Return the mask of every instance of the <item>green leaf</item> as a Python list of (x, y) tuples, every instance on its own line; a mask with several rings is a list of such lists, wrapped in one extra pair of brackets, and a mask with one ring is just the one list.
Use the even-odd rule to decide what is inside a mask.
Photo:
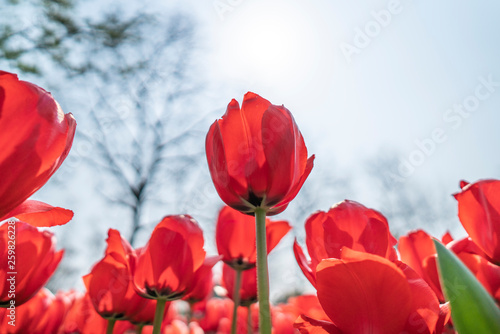
[(461, 262), (459, 258), (438, 241), (433, 240), (438, 254), (437, 262), (441, 283), (446, 299), (450, 301), (452, 319), (455, 329), (461, 334), (500, 333), (500, 310), (494, 300), (478, 281), (465, 265)]

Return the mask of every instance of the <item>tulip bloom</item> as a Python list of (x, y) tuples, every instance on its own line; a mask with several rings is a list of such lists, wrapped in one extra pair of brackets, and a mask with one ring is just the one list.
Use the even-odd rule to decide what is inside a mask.
[(182, 299), (185, 300), (192, 304), (196, 303), (209, 298), (211, 295), (213, 287), (213, 280), (212, 267), (222, 258), (219, 256), (212, 256), (206, 258), (203, 264), (195, 273), (193, 279), (193, 288), (191, 292)]
[(135, 265), (135, 255), (133, 250), (129, 243), (121, 237), (120, 233), (116, 230), (110, 229), (108, 233), (106, 256), (94, 266), (89, 274), (83, 277), (89, 296), (96, 311), (105, 319), (129, 319), (143, 308), (148, 301), (136, 293), (132, 280), (131, 267)]
[(228, 298), (210, 298), (205, 305), (203, 315), (202, 317), (198, 317), (197, 321), (203, 330), (208, 333), (217, 332), (220, 327), (220, 322), (223, 320), (230, 321), (233, 308), (233, 302)]
[[(216, 241), (219, 254), (223, 256), (223, 261), (235, 269), (240, 270), (244, 270), (254, 268), (256, 264), (256, 235), (255, 222), (254, 218), (239, 212), (227, 206), (220, 211), (216, 228)], [(272, 221), (266, 218), (267, 251), (268, 255), (284, 236), (290, 231), (291, 227), (286, 221)]]
[(68, 334), (79, 333), (83, 334), (106, 333), (107, 321), (98, 314), (93, 306), (88, 294), (81, 296), (76, 296), (65, 317), (59, 329), (58, 333), (63, 334)]
[(456, 254), (458, 257), (468, 268), (472, 272), (476, 278), (491, 295), (494, 298), (498, 301), (500, 301), (500, 267), (496, 264), (482, 251), (478, 245), (473, 242), (471, 238), (462, 238), (464, 239), (455, 240), (446, 245), (446, 247)]
[(195, 287), (195, 273), (202, 265), (205, 259), (203, 232), (194, 219), (187, 215), (166, 216), (155, 228), (148, 243), (138, 254), (137, 264), (133, 274), (136, 291), (143, 297), (157, 300), (154, 324), (154, 334), (160, 333), (160, 329), (165, 303), (169, 301), (179, 299), (190, 293)]
[[(9, 221), (0, 226), (0, 279), (2, 283), (0, 291), (0, 307), (7, 307), (14, 301), (16, 307), (26, 302), (40, 290), (45, 285), (56, 269), (63, 256), (63, 250), (56, 252), (55, 239), (53, 233), (46, 231), (40, 231), (36, 228), (23, 222)], [(12, 293), (11, 284), (15, 291)], [(9, 280), (13, 277), (13, 281)]]
[[(10, 334), (19, 333), (21, 334), (26, 333), (57, 333), (69, 306), (67, 299), (61, 295), (54, 296), (49, 290), (43, 288), (27, 302), (16, 308), (13, 317), (9, 317), (10, 309), (6, 308), (0, 309), (0, 333)], [(15, 327), (8, 323), (15, 318)]]
[[(242, 271), (241, 283), (239, 293), (239, 305), (247, 306), (253, 303), (257, 302), (257, 280), (256, 282), (257, 275), (256, 270), (254, 267), (253, 269)], [(233, 296), (235, 287), (235, 283), (236, 271), (232, 268), (226, 264), (224, 264), (223, 269), (223, 284), (227, 290), (228, 294), (228, 297), (234, 300)]]
[(45, 184), (63, 162), (70, 150), (75, 132), (76, 122), (71, 114), (64, 114), (59, 105), (47, 91), (31, 83), (19, 80), (15, 74), (0, 71), (0, 134), (0, 174), (2, 178), (0, 185), (0, 220), (8, 218), (7, 214), (14, 209)]
[[(407, 235), (400, 238), (398, 246), (402, 261), (412, 267), (429, 285), (434, 291), (441, 302), (445, 301), (438, 273), (436, 259), (437, 257), (435, 248), (431, 238), (425, 231), (420, 230), (412, 232)], [(456, 254), (469, 269), (484, 287), (495, 299), (500, 300), (500, 267), (489, 261), (487, 256), (469, 237), (457, 240), (451, 241), (445, 246)]]
[(316, 267), (322, 259), (333, 258), (340, 258), (341, 248), (346, 247), (355, 250), (377, 255), (395, 261), (397, 257), (394, 247), (396, 240), (390, 233), (386, 218), (376, 210), (370, 209), (354, 201), (346, 200), (335, 205), (327, 212), (320, 211), (310, 216), (305, 223), (306, 235), (306, 243), (311, 261), (307, 260), (302, 249), (296, 241), (294, 245), (294, 251), (296, 259), (304, 274), (314, 286)]
[(497, 263), (500, 263), (500, 180), (482, 180), (472, 184), (468, 184), (462, 181), (462, 191), (454, 195), (458, 202), (458, 214), (460, 221), (472, 240), (492, 259)]
[(205, 259), (203, 232), (194, 219), (187, 215), (166, 216), (155, 228), (147, 245), (138, 256), (137, 263), (134, 274), (134, 283), (137, 291), (144, 297), (153, 299), (164, 298), (168, 300), (180, 299), (194, 288), (193, 284), (193, 276), (197, 269), (201, 267)]
[(317, 328), (319, 334), (321, 329), (326, 333), (391, 333), (408, 332), (435, 333), (440, 315), (439, 303), (435, 295), (428, 285), (408, 266), (398, 261), (394, 263), (382, 257), (364, 252), (359, 252), (344, 248), (341, 253), (341, 259), (328, 259), (321, 261), (317, 268), (317, 288), (318, 298), (325, 312), (333, 323), (326, 322), (304, 317), (298, 320), (295, 326), (304, 333), (314, 332), (310, 329)]
[(251, 214), (258, 208), (264, 208), (269, 216), (282, 212), (297, 194), (308, 176), (313, 166), (314, 156), (307, 158), (307, 150), (302, 136), (290, 112), (283, 106), (277, 106), (249, 91), (244, 97), (241, 109), (237, 101), (233, 99), (229, 104), (224, 116), (212, 124), (206, 138), (206, 153), (211, 176), (217, 191), (222, 200), (228, 205), (239, 211)]
[(436, 250), (433, 242), (431, 236), (422, 230), (417, 230), (399, 238), (398, 249), (401, 257), (401, 261), (408, 265), (421, 277), (426, 280), (426, 281), (436, 294), (438, 298), (441, 302), (444, 302), (444, 296), (442, 292), (436, 265)]
[(303, 138), (290, 112), (283, 106), (277, 106), (249, 91), (244, 97), (241, 108), (235, 99), (230, 102), (224, 116), (212, 124), (206, 138), (206, 152), (210, 173), (218, 194), (227, 205), (241, 212), (256, 216), (256, 227), (257, 261), (260, 318), (260, 331), (265, 334), (271, 334), (271, 321), (269, 297), (265, 215), (275, 215), (285, 210), (291, 200), (296, 196), (312, 169), (314, 156), (309, 157)]

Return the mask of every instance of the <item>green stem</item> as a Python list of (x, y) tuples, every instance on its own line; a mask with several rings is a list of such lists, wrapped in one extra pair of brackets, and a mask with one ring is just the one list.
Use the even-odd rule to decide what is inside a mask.
[(166, 299), (162, 298), (158, 298), (157, 301), (154, 319), (153, 328), (153, 334), (160, 334), (161, 330), (162, 320), (163, 322), (163, 316), (166, 304)]
[(113, 333), (113, 329), (116, 321), (116, 319), (110, 318), (109, 320), (108, 318), (107, 331), (106, 329), (106, 334), (111, 334)]
[(142, 334), (142, 331), (144, 326), (142, 323), (141, 325), (137, 325), (136, 334)]
[(241, 286), (242, 270), (240, 269), (235, 269), (235, 278), (233, 294), (232, 298), (234, 303), (232, 321), (231, 334), (236, 334), (237, 326), (237, 313), (240, 302), (240, 290)]
[(252, 315), (251, 310), (251, 303), (247, 308), (248, 312), (247, 313), (247, 334), (249, 334), (253, 333)]
[(256, 228), (257, 261), (257, 284), (258, 290), (259, 312), (259, 329), (261, 334), (271, 334), (270, 304), (269, 301), (269, 280), (268, 275), (266, 235), (266, 211), (261, 208), (255, 208)]

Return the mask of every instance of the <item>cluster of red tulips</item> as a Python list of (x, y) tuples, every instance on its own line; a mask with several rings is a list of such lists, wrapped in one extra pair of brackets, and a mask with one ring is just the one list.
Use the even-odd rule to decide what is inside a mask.
[[(266, 218), (284, 211), (299, 191), (312, 169), (314, 156), (309, 157), (303, 138), (290, 112), (285, 107), (274, 105), (254, 93), (246, 93), (241, 108), (235, 100), (230, 101), (225, 115), (210, 127), (206, 140), (206, 151), (209, 168), (216, 190), (227, 205), (220, 211), (216, 225), (217, 255), (209, 256), (205, 253), (203, 232), (196, 221), (188, 214), (167, 216), (155, 227), (146, 246), (135, 249), (115, 230), (109, 229), (105, 254), (83, 278), (87, 292), (70, 291), (53, 294), (44, 287), (56, 269), (64, 253), (56, 250), (55, 237), (46, 227), (67, 223), (73, 217), (72, 211), (27, 199), (43, 186), (64, 160), (71, 148), (76, 124), (71, 114), (64, 114), (50, 93), (7, 72), (0, 72), (0, 175), (4, 176), (0, 183), (0, 236), (0, 333), (277, 333), (471, 333), (470, 328), (495, 332), (500, 321), (500, 237), (500, 180), (484, 180), (471, 184), (461, 182), (462, 191), (456, 194), (459, 218), (469, 236), (456, 241), (448, 233), (439, 241), (420, 230), (401, 237), (398, 242), (391, 234), (387, 220), (381, 213), (349, 199), (335, 205), (329, 211), (313, 213), (305, 223), (308, 258), (297, 241), (293, 247), (296, 259), (305, 276), (317, 290), (317, 294), (292, 297), (284, 304), (270, 305), (267, 256), (291, 229), (290, 223)], [(214, 283), (213, 266), (222, 261), (222, 276)]]

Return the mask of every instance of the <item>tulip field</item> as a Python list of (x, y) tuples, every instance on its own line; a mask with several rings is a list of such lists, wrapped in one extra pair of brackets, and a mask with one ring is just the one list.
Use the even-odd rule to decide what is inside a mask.
[[(116, 228), (101, 236), (107, 246), (102, 258), (92, 266), (82, 278), (86, 290), (49, 291), (45, 286), (56, 271), (64, 255), (64, 249), (59, 250), (52, 227), (68, 223), (74, 217), (71, 208), (62, 208), (30, 199), (56, 172), (70, 152), (78, 121), (69, 113), (65, 114), (51, 94), (42, 88), (18, 78), (16, 74), (0, 71), (0, 307), (0, 333), (69, 334), (140, 334), (191, 334), (214, 333), (220, 334), (365, 333), (500, 333), (500, 180), (486, 179), (469, 182), (457, 180), (456, 213), (468, 236), (456, 240), (450, 233), (433, 237), (423, 230), (415, 230), (396, 239), (391, 232), (391, 224), (381, 212), (349, 199), (333, 205), (328, 211), (311, 212), (304, 224), (305, 245), (296, 241), (288, 251), (293, 254), (303, 274), (315, 289), (316, 293), (293, 296), (283, 303), (272, 304), (269, 297), (269, 273), (275, 269), (267, 264), (268, 255), (292, 229), (291, 223), (272, 217), (287, 209), (313, 171), (315, 156), (309, 153), (304, 139), (290, 111), (281, 104), (276, 105), (252, 92), (245, 93), (241, 105), (235, 98), (229, 102), (226, 112), (207, 129), (205, 148), (208, 169), (219, 197), (225, 203), (214, 225), (217, 253), (206, 254), (204, 232), (191, 214), (170, 215), (167, 211), (142, 247), (133, 248)], [(216, 265), (222, 266), (221, 280), (214, 280), (213, 270)]]

